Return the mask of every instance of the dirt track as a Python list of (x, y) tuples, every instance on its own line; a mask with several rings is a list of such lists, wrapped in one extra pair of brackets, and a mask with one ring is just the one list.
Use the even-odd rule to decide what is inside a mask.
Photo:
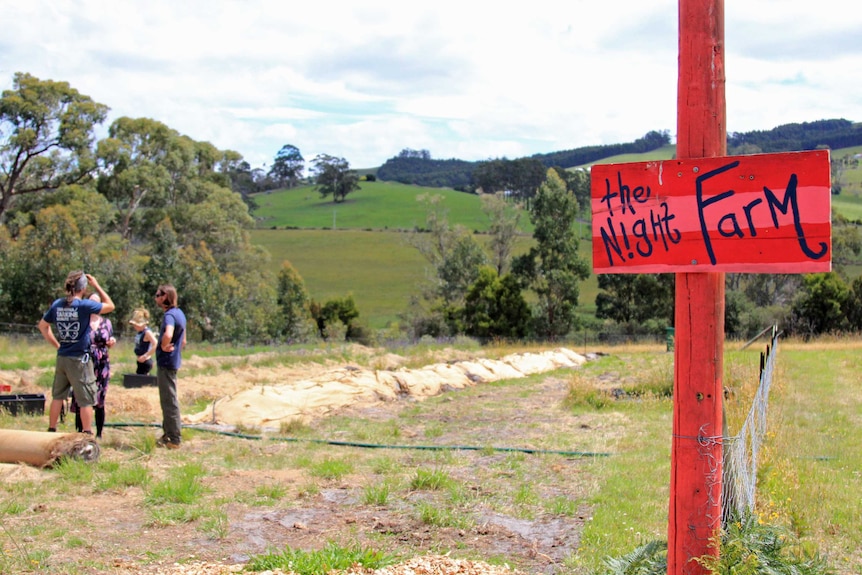
[[(61, 489), (56, 470), (0, 469), (4, 481), (40, 485), (45, 500), (6, 522), (19, 534), (30, 524), (65, 525), (66, 532), (48, 546), (52, 557), (99, 567), (82, 573), (223, 573), (255, 555), (286, 546), (314, 550), (329, 541), (352, 542), (419, 556), (440, 551), (460, 549), (471, 557), (504, 559), (510, 566), (536, 573), (554, 573), (578, 547), (581, 530), (591, 511), (581, 502), (570, 514), (548, 514), (540, 503), (558, 498), (583, 502), (592, 481), (584, 470), (585, 459), (577, 457), (528, 455), (485, 450), (432, 453), (397, 450), (370, 451), (351, 448), (236, 439), (203, 432), (192, 433), (179, 451), (136, 452), (142, 434), (157, 434), (155, 429), (109, 427), (102, 445), (103, 461), (122, 464), (143, 463), (154, 480), (191, 461), (203, 462), (210, 470), (203, 481), (210, 507), (217, 501), (221, 526), (207, 527), (208, 518), (166, 524), (154, 519), (152, 505), (145, 502), (146, 490), (138, 486), (102, 491), (87, 486), (58, 497), (48, 495)], [(541, 449), (551, 436), (563, 433), (565, 445), (603, 447), (619, 430), (624, 421), (576, 418), (560, 408), (567, 389), (566, 379), (553, 374), (522, 385), (487, 386), (475, 379), (470, 390), (442, 385), (434, 402), (403, 394), (393, 399), (337, 407), (323, 417), (305, 424), (308, 437), (350, 438), (351, 420), (366, 428), (398, 431), (389, 442), (447, 445), (502, 445)], [(210, 376), (180, 377), (183, 404), (235, 395), (275, 382), (322, 380), (345, 367), (334, 365), (255, 369), (246, 365)], [(403, 485), (418, 468), (444, 468), (463, 490), (465, 523), (435, 525), (418, 516), (416, 510), (448, 496), (444, 492), (407, 490), (382, 506), (364, 502), (368, 488), (385, 480)], [(116, 387), (109, 392), (109, 421), (158, 421), (158, 400), (155, 388), (127, 389)], [(322, 458), (350, 460), (356, 471), (338, 479), (316, 479), (307, 464), (297, 466), (297, 460)], [(527, 515), (509, 508), (513, 478), (529, 482), (534, 473), (541, 490)], [(372, 470), (384, 459), (407, 479), (396, 480)], [(256, 493), (277, 487), (284, 495), (276, 501), (258, 497)], [(347, 370), (353, 373), (382, 371), (369, 361), (371, 367)], [(492, 569), (481, 562), (470, 568), (481, 574)], [(70, 548), (67, 541), (72, 538), (86, 543)]]

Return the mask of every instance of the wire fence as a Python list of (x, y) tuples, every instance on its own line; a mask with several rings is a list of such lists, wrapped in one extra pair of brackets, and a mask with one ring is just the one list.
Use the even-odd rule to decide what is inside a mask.
[(0, 335), (4, 335), (14, 337), (31, 338), (35, 339), (43, 337), (36, 324), (0, 323)]
[[(535, 338), (513, 343), (536, 344), (534, 343), (553, 344), (586, 352), (591, 351), (590, 347), (600, 345), (610, 346), (664, 344), (668, 351), (674, 351), (674, 329), (668, 326), (665, 333), (647, 333), (631, 334), (598, 330), (586, 330), (574, 331), (567, 335), (550, 340)], [(421, 343), (457, 344), (464, 336), (448, 337), (424, 337), (420, 339), (407, 337), (383, 337), (375, 338), (374, 344), (392, 348), (407, 347)], [(42, 337), (36, 324), (0, 323), (0, 336), (33, 339), (38, 339)], [(250, 342), (221, 342), (240, 347), (254, 345), (289, 345), (302, 342), (270, 341)], [(483, 345), (497, 343), (498, 340), (468, 337), (468, 339)], [(742, 341), (746, 339), (744, 335), (726, 334), (725, 341)], [(119, 339), (127, 337), (132, 338), (134, 333), (124, 334), (115, 325), (115, 333)]]
[[(552, 342), (564, 346), (570, 346), (575, 347), (600, 343), (610, 345), (661, 343), (666, 342), (666, 334), (627, 334), (590, 330), (573, 332), (564, 337), (557, 338)], [(0, 323), (0, 335), (13, 337), (36, 338), (41, 338), (41, 334), (36, 324)], [(390, 338), (377, 343), (384, 345), (390, 343), (395, 347), (414, 345), (424, 340), (405, 338), (400, 339)], [(435, 343), (453, 343), (457, 341), (458, 337), (427, 338)], [(492, 343), (495, 340), (484, 340), (480, 338), (469, 338), (483, 344)], [(238, 345), (244, 345), (248, 342), (240, 343), (232, 342)], [(536, 339), (531, 342), (522, 342), (526, 343), (541, 342)]]
[(767, 413), (769, 394), (774, 375), (779, 334), (777, 326), (773, 326), (771, 340), (765, 352), (761, 353), (759, 385), (746, 418), (736, 436), (728, 436), (725, 429), (723, 460), (722, 487), (722, 523), (725, 525), (735, 517), (741, 517), (754, 511), (756, 484), (759, 454), (767, 431)]

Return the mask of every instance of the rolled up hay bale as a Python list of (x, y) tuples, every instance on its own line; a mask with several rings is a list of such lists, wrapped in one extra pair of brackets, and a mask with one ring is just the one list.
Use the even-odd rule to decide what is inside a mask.
[(25, 463), (40, 467), (48, 467), (64, 456), (89, 462), (94, 462), (98, 460), (100, 453), (100, 447), (92, 435), (77, 433), (58, 433), (0, 429), (0, 463)]

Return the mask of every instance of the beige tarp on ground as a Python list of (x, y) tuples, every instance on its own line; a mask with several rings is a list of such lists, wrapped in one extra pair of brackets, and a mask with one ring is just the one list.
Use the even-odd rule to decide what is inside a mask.
[(375, 370), (349, 366), (331, 370), (309, 379), (299, 379), (276, 385), (262, 385), (218, 399), (202, 412), (184, 417), (185, 422), (195, 424), (240, 425), (249, 427), (278, 429), (281, 424), (318, 418), (345, 407), (363, 407), (379, 402), (407, 399), (420, 400), (448, 390), (461, 389), (478, 383), (520, 378), (561, 368), (578, 367), (587, 360), (584, 356), (564, 348), (544, 352), (512, 354), (496, 360), (480, 359), (433, 364), (416, 369)]

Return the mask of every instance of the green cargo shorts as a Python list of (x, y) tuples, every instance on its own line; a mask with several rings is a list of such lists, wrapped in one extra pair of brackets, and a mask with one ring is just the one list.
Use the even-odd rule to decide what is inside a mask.
[(52, 400), (65, 400), (69, 395), (70, 390), (74, 393), (75, 399), (79, 407), (90, 407), (94, 405), (97, 389), (93, 363), (88, 354), (81, 356), (57, 356), (52, 393)]

